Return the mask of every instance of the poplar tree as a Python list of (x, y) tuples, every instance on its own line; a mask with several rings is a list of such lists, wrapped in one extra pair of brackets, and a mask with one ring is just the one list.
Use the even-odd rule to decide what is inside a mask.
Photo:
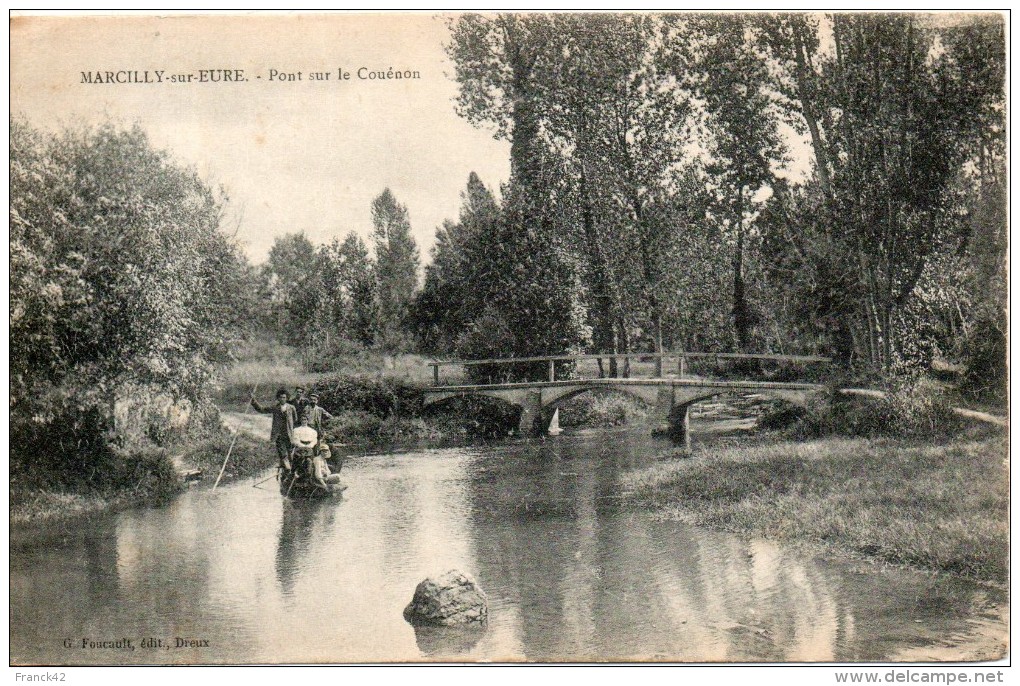
[(399, 203), (387, 187), (372, 203), (371, 210), (376, 263), (378, 344), (387, 349), (398, 350), (407, 347), (406, 318), (418, 285), (419, 253), (418, 248), (411, 234), (411, 227), (407, 207)]

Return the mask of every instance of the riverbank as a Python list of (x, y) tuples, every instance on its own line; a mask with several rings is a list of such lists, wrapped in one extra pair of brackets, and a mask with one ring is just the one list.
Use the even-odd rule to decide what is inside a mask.
[[(190, 487), (212, 487), (229, 449), (230, 457), (223, 481), (253, 476), (275, 465), (275, 455), (265, 442), (243, 432), (234, 441), (231, 433), (224, 431), (161, 448), (149, 446), (127, 452), (124, 460), (131, 475), (106, 480), (100, 485), (83, 481), (64, 483), (45, 483), (41, 480), (13, 480), (10, 485), (10, 523), (14, 525), (65, 520), (133, 507), (161, 505)], [(197, 472), (198, 480), (186, 482), (183, 475)]]
[(655, 512), (658, 516), (736, 533), (787, 541), (808, 541), (833, 546), (857, 556), (1003, 584), (1008, 578), (1009, 547), (1008, 434), (993, 428), (975, 427), (950, 440), (929, 443), (918, 439), (825, 437), (812, 440), (786, 440), (778, 436), (754, 437), (755, 442), (696, 451), (692, 460), (676, 455), (655, 466), (627, 476), (624, 486), (631, 505)]

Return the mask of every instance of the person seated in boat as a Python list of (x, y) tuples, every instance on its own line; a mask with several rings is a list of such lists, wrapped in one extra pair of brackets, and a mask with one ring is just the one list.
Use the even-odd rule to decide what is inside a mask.
[(317, 486), (328, 491), (333, 489), (334, 486), (340, 482), (340, 475), (332, 473), (326, 461), (326, 456), (324, 452), (317, 450), (313, 456), (311, 461), (312, 469), (312, 483)]
[(299, 472), (303, 471), (307, 474), (311, 474), (311, 461), (316, 451), (319, 442), (318, 437), (318, 433), (305, 422), (293, 430), (293, 468), (295, 472)]
[(326, 460), (331, 456), (331, 451), (325, 441), (320, 441), (317, 433), (306, 421), (294, 430), (294, 446), (295, 450), (294, 469), (296, 474), (300, 474), (302, 478), (307, 478), (311, 484), (331, 491), (331, 485), (339, 482), (339, 474), (332, 474)]

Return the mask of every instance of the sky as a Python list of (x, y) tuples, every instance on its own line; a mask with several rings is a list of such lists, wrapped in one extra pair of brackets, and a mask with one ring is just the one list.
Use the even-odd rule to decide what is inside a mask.
[[(413, 234), (425, 262), (442, 220), (457, 218), (469, 172), (474, 171), (494, 190), (509, 177), (509, 145), (457, 116), (454, 105), (457, 89), (443, 45), (449, 38), (445, 19), (431, 14), (391, 15), (313, 15), (169, 17), (20, 17), (11, 22), (11, 111), (42, 130), (112, 121), (143, 126), (156, 147), (168, 150), (180, 163), (195, 167), (204, 180), (225, 190), (229, 199), (225, 228), (234, 232), (252, 262), (263, 262), (276, 236), (303, 231), (314, 243), (325, 243), (354, 231), (368, 241), (371, 234), (370, 201), (387, 187), (408, 207)], [(197, 83), (201, 70), (242, 70), (247, 81), (239, 83)], [(153, 83), (94, 83), (83, 83), (82, 72), (113, 71), (123, 81), (150, 79)], [(358, 79), (372, 71), (418, 71), (420, 79)], [(270, 80), (273, 71), (294, 75), (295, 81)], [(192, 83), (170, 83), (171, 76), (192, 74)], [(325, 81), (311, 80), (313, 71), (329, 75)], [(341, 69), (350, 75), (348, 80), (338, 80)]]

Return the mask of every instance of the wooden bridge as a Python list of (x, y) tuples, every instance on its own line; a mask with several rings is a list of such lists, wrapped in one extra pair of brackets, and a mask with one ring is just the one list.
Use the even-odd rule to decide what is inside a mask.
[[(601, 361), (615, 356), (609, 355), (568, 355), (541, 357), (432, 362), (434, 386), (425, 391), (425, 406), (454, 398), (479, 395), (498, 398), (522, 408), (519, 430), (522, 434), (543, 433), (548, 427), (543, 425), (543, 410), (582, 393), (598, 389), (609, 389), (634, 396), (653, 406), (660, 425), (656, 430), (689, 448), (689, 409), (692, 404), (717, 396), (754, 393), (773, 397), (796, 404), (805, 404), (809, 397), (825, 390), (821, 384), (750, 380), (715, 380), (687, 374), (691, 361), (708, 361), (715, 366), (730, 361), (754, 362), (783, 366), (828, 363), (828, 358), (812, 356), (772, 355), (753, 355), (729, 353), (616, 354), (616, 362), (623, 361), (622, 368), (627, 371), (650, 372), (651, 376), (578, 378), (557, 379), (557, 364), (572, 363), (576, 374), (586, 361), (597, 360), (602, 371)], [(548, 379), (544, 381), (445, 385), (441, 380), (440, 369), (444, 367), (467, 367), (485, 365), (514, 365), (540, 363), (548, 364)], [(676, 360), (676, 373), (665, 374), (666, 362)]]

